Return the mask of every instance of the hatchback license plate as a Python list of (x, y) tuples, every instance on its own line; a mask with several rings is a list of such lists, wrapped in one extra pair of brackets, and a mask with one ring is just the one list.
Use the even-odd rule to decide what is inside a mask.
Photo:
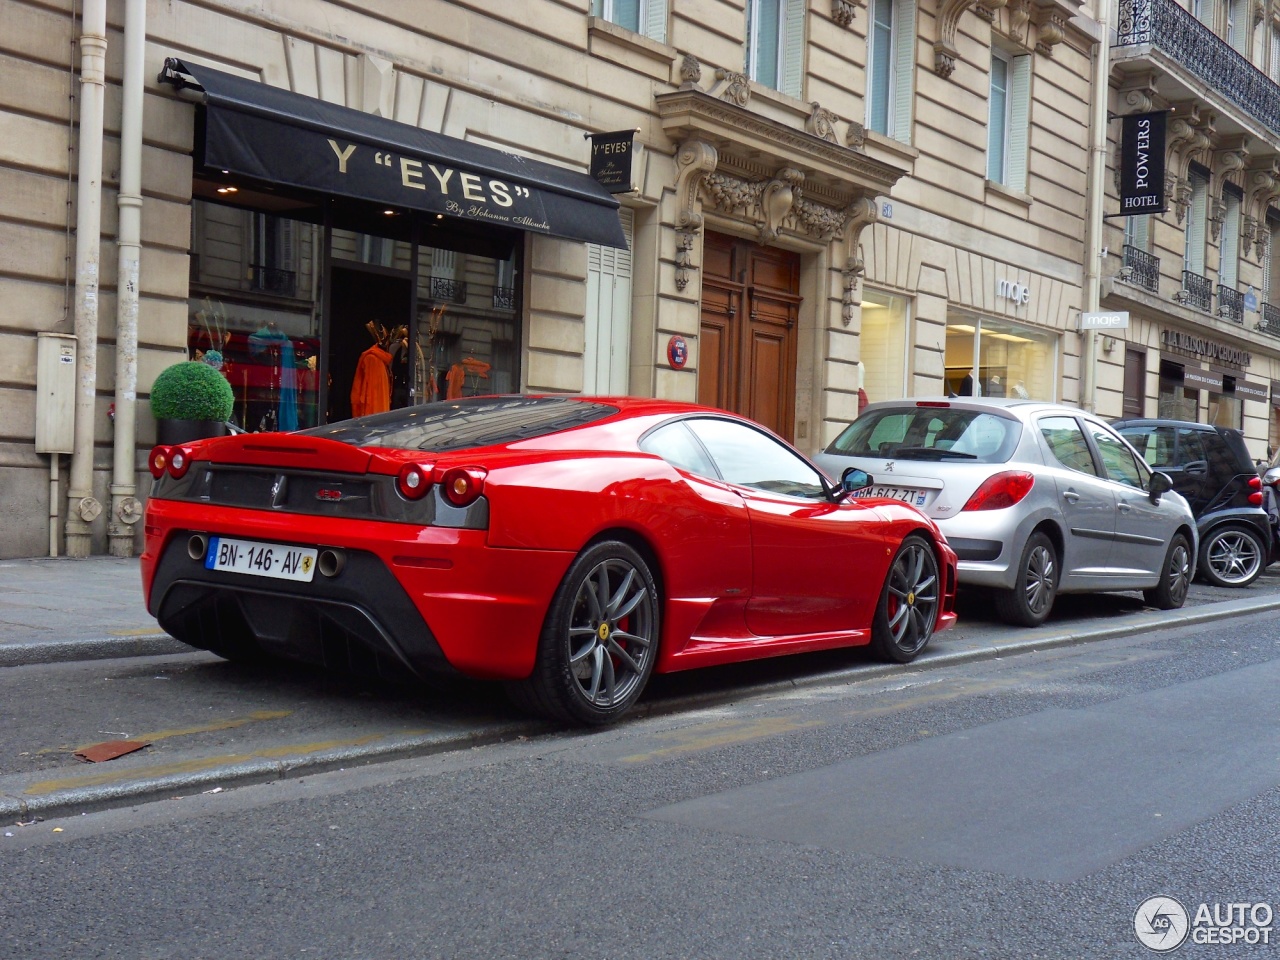
[(297, 581), (309, 582), (313, 579), (317, 552), (315, 548), (305, 548), (274, 543), (259, 542), (219, 537), (211, 537), (205, 560), (206, 569)]
[(913, 488), (905, 488), (881, 485), (876, 485), (856, 492), (853, 496), (861, 498), (885, 498), (897, 500), (918, 506), (923, 506), (927, 498), (926, 491)]

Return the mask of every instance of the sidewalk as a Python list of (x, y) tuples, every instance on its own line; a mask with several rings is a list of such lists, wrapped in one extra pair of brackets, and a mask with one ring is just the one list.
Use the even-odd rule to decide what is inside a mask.
[(96, 556), (81, 560), (62, 558), (29, 559), (0, 561), (0, 667), (71, 660), (188, 652), (192, 649), (168, 636), (145, 609), (138, 558)]

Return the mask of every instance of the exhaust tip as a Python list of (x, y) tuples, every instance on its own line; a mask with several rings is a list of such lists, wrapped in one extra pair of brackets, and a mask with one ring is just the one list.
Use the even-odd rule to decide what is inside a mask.
[(208, 547), (208, 538), (202, 534), (194, 534), (189, 538), (188, 545), (188, 551), (189, 557), (193, 560), (202, 561), (205, 559)]
[(317, 563), (317, 568), (323, 576), (331, 578), (338, 576), (345, 566), (346, 558), (344, 551), (325, 549), (319, 552)]

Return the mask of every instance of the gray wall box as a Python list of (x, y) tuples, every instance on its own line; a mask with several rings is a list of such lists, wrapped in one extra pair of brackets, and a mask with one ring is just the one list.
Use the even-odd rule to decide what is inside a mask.
[(77, 340), (73, 335), (40, 331), (38, 338), (35, 449), (39, 454), (71, 454), (74, 447), (74, 426)]

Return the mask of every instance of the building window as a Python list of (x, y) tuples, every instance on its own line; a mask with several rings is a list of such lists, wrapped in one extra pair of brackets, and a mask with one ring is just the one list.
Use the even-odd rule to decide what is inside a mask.
[(747, 29), (746, 72), (752, 80), (795, 97), (803, 96), (804, 20), (806, 0), (747, 0)]
[(861, 304), (860, 354), (863, 372), (861, 385), (870, 401), (903, 398), (906, 394), (909, 330), (909, 301), (903, 297), (866, 289)]
[(866, 124), (869, 129), (909, 144), (914, 64), (915, 0), (872, 0), (870, 15), (870, 34), (868, 44), (867, 116)]
[(990, 76), (987, 179), (1018, 191), (1026, 191), (1027, 145), (1029, 119), (1031, 57), (1027, 55), (1012, 57), (999, 50), (993, 50)]
[(1219, 270), (1219, 283), (1225, 288), (1236, 289), (1238, 281), (1239, 255), (1241, 220), (1241, 196), (1229, 187), (1224, 187), (1223, 198), (1225, 207), (1222, 231), (1221, 256)]
[(666, 43), (667, 0), (593, 0), (593, 15), (630, 30), (644, 35), (659, 42)]
[(582, 393), (589, 395), (626, 395), (629, 391), (629, 365), (632, 307), (632, 255), (634, 228), (633, 211), (622, 207), (619, 212), (627, 244), (627, 248), (615, 248), (588, 243), (587, 308), (584, 320), (584, 367)]
[(1150, 230), (1151, 214), (1135, 215), (1127, 216), (1125, 221), (1124, 244), (1143, 252), (1150, 252)]
[(1280, 306), (1280, 214), (1269, 206), (1265, 219), (1267, 230), (1263, 261), (1263, 301), (1273, 306)]
[(1043, 400), (1056, 400), (1057, 382), (1057, 338), (1054, 334), (998, 320), (957, 315), (947, 323), (945, 358), (946, 393), (957, 395), (1005, 396)]
[(1225, 39), (1228, 44), (1248, 59), (1252, 27), (1251, 0), (1226, 0), (1226, 26)]
[(1206, 229), (1208, 214), (1208, 191), (1209, 183), (1207, 175), (1200, 170), (1193, 168), (1190, 173), (1191, 199), (1185, 234), (1184, 271), (1201, 277), (1205, 276), (1205, 257)]

